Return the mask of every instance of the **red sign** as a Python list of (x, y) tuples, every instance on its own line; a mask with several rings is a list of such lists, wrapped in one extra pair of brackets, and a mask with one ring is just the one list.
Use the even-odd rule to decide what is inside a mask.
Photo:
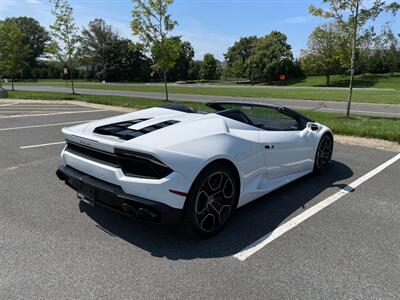
[(279, 76), (279, 80), (281, 81), (285, 81), (286, 79), (286, 75), (283, 74)]
[(69, 73), (68, 68), (66, 67), (64, 67), (63, 71), (64, 75), (68, 75)]

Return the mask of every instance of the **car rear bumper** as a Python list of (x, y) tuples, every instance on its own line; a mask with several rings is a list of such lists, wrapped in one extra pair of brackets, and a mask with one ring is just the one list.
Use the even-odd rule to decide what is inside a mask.
[(61, 165), (58, 169), (56, 173), (59, 179), (63, 181), (70, 187), (82, 195), (83, 198), (91, 204), (101, 206), (138, 220), (154, 223), (171, 224), (179, 224), (182, 218), (182, 210), (174, 208), (162, 203), (128, 194), (123, 191), (118, 185), (111, 184), (88, 175), (68, 166)]

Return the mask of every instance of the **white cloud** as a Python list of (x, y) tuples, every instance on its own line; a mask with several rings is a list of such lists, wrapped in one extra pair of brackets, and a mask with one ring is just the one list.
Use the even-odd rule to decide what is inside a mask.
[(298, 16), (287, 18), (282, 21), (282, 23), (291, 24), (300, 24), (310, 22), (313, 18), (312, 16), (308, 15), (301, 15), (303, 16)]

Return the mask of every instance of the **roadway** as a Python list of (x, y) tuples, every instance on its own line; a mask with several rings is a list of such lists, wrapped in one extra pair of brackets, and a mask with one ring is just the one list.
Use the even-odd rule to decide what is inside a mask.
[[(249, 97), (212, 96), (181, 94), (170, 94), (170, 99), (181, 101), (209, 102), (210, 101), (232, 101), (265, 102), (273, 104), (287, 106), (296, 109), (316, 110), (330, 112), (346, 112), (346, 103), (337, 101), (302, 100), (280, 99), (257, 98)], [(392, 117), (400, 118), (400, 105), (390, 104), (382, 104), (362, 103), (354, 102), (352, 105), (352, 113), (356, 114), (377, 116)], [(157, 93), (139, 92), (116, 90), (88, 89), (79, 88), (78, 84), (75, 91), (80, 94), (99, 95), (121, 96), (136, 97), (154, 99), (165, 99), (165, 95), (162, 93)], [(71, 88), (52, 85), (41, 85), (22, 85), (16, 86), (16, 90), (33, 91), (60, 92), (71, 93)]]

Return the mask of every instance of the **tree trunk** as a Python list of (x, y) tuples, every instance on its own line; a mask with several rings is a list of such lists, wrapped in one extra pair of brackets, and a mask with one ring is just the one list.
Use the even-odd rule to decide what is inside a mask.
[(75, 94), (74, 84), (73, 75), (72, 69), (70, 69), (70, 74), (71, 84), (72, 90), (72, 94)]
[(352, 45), (351, 63), (350, 78), (349, 91), (347, 107), (346, 116), (349, 120), (350, 116), (350, 111), (352, 98), (353, 88), (353, 84), (355, 69), (355, 65), (354, 67), (355, 61), (355, 56), (356, 44), (358, 25), (358, 21), (359, 5), (359, 1), (357, 0), (356, 8), (355, 13), (354, 24), (353, 28)]
[(165, 101), (169, 101), (168, 91), (167, 82), (167, 71), (165, 70), (163, 71), (164, 79), (165, 90), (166, 96)]
[(14, 79), (12, 76), (11, 80), (12, 86), (12, 91), (15, 91), (14, 86)]
[(326, 86), (329, 87), (330, 83), (330, 75), (328, 75), (330, 74), (326, 75)]

